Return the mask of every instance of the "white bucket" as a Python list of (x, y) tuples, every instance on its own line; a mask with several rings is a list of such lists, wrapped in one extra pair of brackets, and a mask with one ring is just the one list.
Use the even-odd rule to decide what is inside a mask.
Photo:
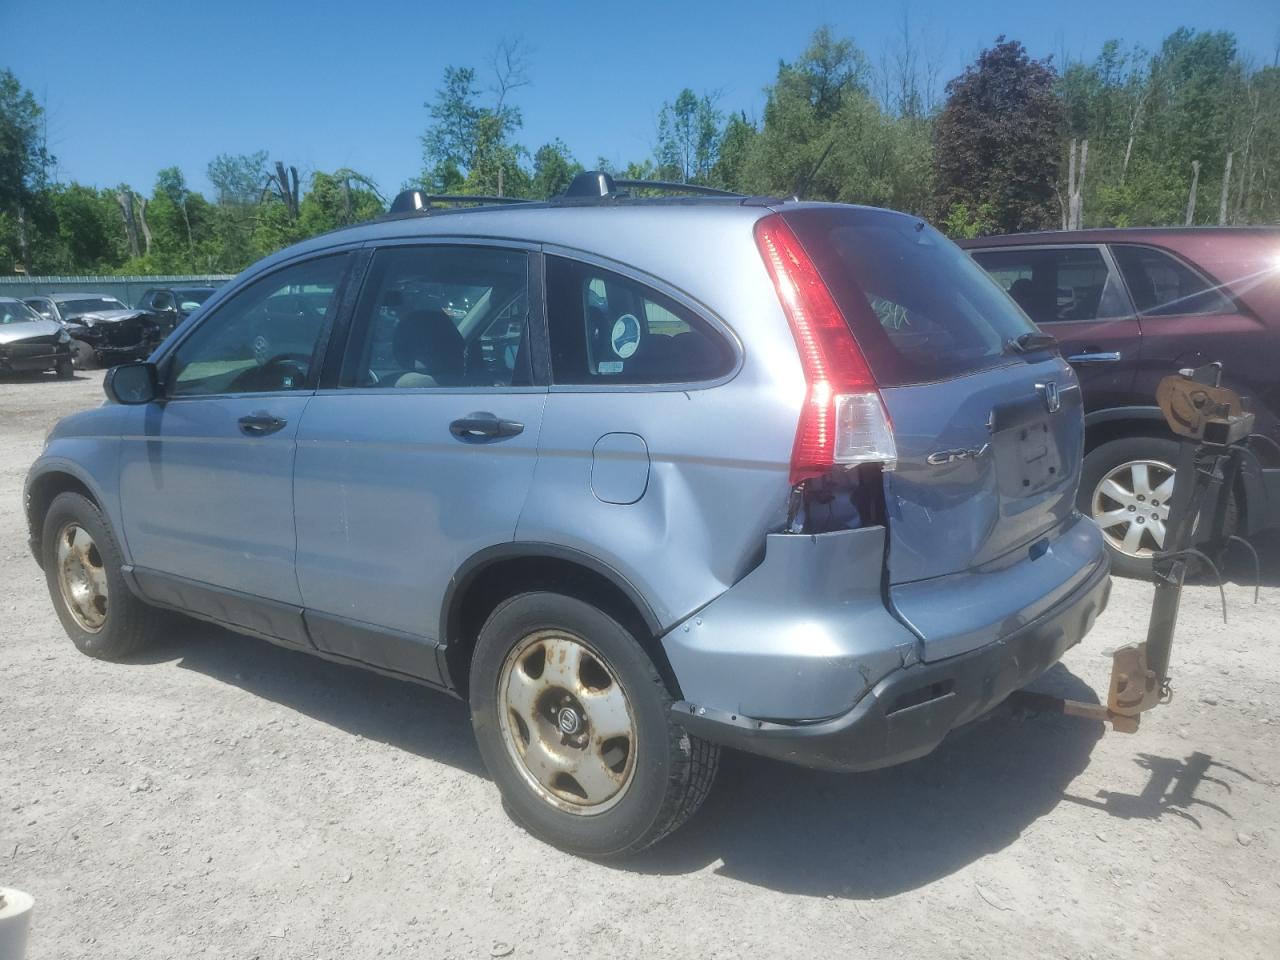
[(29, 894), (9, 888), (0, 887), (0, 960), (23, 960), (25, 953), (34, 900)]

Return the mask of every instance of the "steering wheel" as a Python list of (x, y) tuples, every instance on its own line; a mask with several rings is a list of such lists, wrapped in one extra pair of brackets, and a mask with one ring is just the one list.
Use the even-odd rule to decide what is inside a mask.
[(284, 379), (292, 374), (296, 381), (306, 381), (312, 359), (310, 355), (298, 353), (281, 353), (271, 357), (259, 365), (247, 369), (237, 376), (231, 385), (234, 390), (261, 389), (279, 389), (285, 386)]

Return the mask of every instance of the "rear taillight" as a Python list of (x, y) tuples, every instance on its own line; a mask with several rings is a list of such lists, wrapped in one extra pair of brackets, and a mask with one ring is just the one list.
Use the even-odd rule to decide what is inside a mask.
[(837, 464), (876, 462), (891, 470), (896, 464), (897, 454), (891, 425), (870, 369), (846, 321), (815, 266), (782, 216), (775, 214), (758, 221), (755, 230), (756, 241), (773, 280), (796, 342), (808, 386), (792, 453), (791, 484), (828, 473)]

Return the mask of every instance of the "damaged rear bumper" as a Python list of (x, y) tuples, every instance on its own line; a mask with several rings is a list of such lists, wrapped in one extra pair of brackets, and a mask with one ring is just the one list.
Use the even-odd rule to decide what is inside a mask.
[[(687, 731), (719, 744), (813, 768), (843, 771), (871, 770), (911, 760), (931, 752), (952, 729), (976, 718), (1046, 671), (1084, 637), (1107, 604), (1110, 590), (1109, 564), (1101, 563), (1085, 581), (1037, 619), (976, 650), (933, 662), (909, 662), (885, 674), (846, 712), (823, 720), (778, 722), (683, 700), (672, 708)], [(778, 684), (785, 684), (789, 678), (780, 675)]]

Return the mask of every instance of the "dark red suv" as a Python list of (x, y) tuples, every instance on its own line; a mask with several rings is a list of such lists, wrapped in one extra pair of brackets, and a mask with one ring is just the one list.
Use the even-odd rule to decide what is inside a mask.
[(1152, 550), (1162, 545), (1176, 446), (1153, 397), (1160, 378), (1179, 369), (1222, 360), (1225, 384), (1243, 394), (1256, 417), (1256, 434), (1249, 443), (1254, 456), (1242, 478), (1235, 502), (1237, 531), (1247, 534), (1280, 525), (1280, 228), (1147, 228), (1050, 232), (982, 238), (961, 243), (1038, 325), (1058, 339), (1063, 356), (1075, 367), (1083, 388), (1086, 416), (1086, 453), (1078, 498), (1079, 509), (1095, 518), (1106, 536), (1117, 572), (1149, 576)]

